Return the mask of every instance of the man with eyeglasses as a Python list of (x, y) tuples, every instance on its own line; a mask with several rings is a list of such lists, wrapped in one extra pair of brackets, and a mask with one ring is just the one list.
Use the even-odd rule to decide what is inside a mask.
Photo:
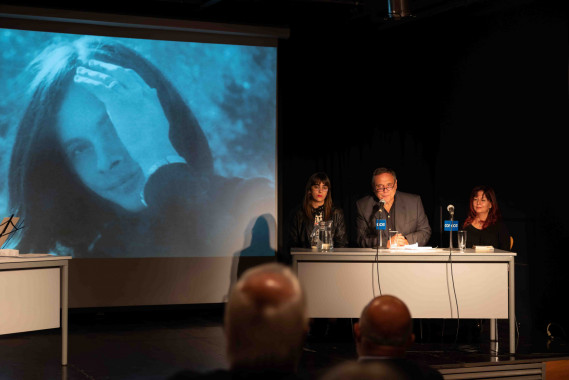
[[(386, 229), (379, 231), (382, 235), (382, 248), (390, 248), (395, 244), (400, 247), (417, 243), (419, 247), (426, 245), (431, 235), (431, 228), (424, 210), (420, 196), (397, 191), (397, 179), (394, 171), (387, 168), (379, 168), (374, 171), (372, 178), (372, 187), (373, 195), (365, 196), (356, 202), (357, 213), (356, 217), (357, 241), (358, 246), (364, 248), (376, 248), (378, 244), (378, 231), (375, 227), (382, 201), (384, 201), (380, 219), (386, 219)], [(398, 231), (397, 235), (390, 240), (388, 231)]]

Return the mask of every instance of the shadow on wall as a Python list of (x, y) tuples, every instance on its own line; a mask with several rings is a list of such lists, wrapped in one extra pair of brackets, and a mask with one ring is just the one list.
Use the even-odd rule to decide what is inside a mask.
[(244, 271), (250, 268), (264, 263), (276, 261), (276, 249), (270, 245), (272, 241), (276, 245), (276, 220), (271, 214), (263, 214), (249, 224), (245, 231), (245, 248), (237, 252), (233, 255), (233, 261), (231, 270), (230, 291), (234, 284)]

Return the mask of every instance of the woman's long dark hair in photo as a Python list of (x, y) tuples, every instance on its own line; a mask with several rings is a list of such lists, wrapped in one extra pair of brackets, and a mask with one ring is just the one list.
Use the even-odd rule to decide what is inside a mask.
[(170, 126), (169, 137), (175, 149), (187, 162), (195, 185), (193, 193), (187, 196), (198, 199), (207, 191), (213, 172), (213, 159), (207, 140), (195, 116), (170, 81), (152, 64), (136, 52), (120, 44), (108, 43), (94, 37), (83, 37), (73, 42), (49, 47), (32, 62), (29, 69), (34, 77), (31, 83), (29, 97), (30, 101), (18, 127), (9, 167), (10, 211), (21, 219), (23, 227), (17, 248), (22, 252), (49, 252), (72, 254), (74, 250), (87, 249), (110, 219), (133, 217), (129, 212), (97, 195), (82, 183), (65, 155), (56, 135), (58, 113), (78, 67), (93, 59), (118, 65), (136, 71), (145, 82), (156, 91)]

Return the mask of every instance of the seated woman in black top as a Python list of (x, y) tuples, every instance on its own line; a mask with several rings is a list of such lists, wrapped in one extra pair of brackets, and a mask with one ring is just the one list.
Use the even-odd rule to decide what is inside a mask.
[(492, 246), (497, 249), (506, 250), (510, 250), (510, 236), (507, 228), (501, 219), (501, 215), (494, 190), (490, 187), (486, 186), (477, 186), (472, 190), (469, 201), (470, 207), (469, 214), (464, 223), (463, 228), (467, 233), (467, 247), (471, 248), (474, 246)]
[(312, 175), (307, 181), (303, 203), (295, 208), (291, 216), (289, 224), (289, 247), (308, 248), (313, 248), (312, 240), (311, 236), (316, 225), (321, 221), (325, 221), (332, 220), (333, 242), (335, 247), (345, 247), (348, 243), (343, 213), (342, 209), (335, 207), (332, 200), (330, 180), (326, 174), (321, 171)]

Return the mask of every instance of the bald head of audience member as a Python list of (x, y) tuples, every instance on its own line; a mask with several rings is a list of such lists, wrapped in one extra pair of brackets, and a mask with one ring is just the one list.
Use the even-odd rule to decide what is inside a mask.
[(256, 370), (268, 369), (295, 372), (299, 362), (303, 344), (308, 328), (305, 299), (298, 279), (288, 267), (280, 264), (264, 264), (245, 271), (230, 293), (225, 313), (225, 332), (227, 340), (227, 352), (231, 369)]
[(408, 308), (399, 298), (388, 295), (384, 295), (375, 298), (366, 305), (362, 312), (359, 322), (354, 325), (354, 333), (356, 341), (357, 352), (360, 357), (368, 356), (389, 357), (395, 358), (404, 356), (407, 349), (414, 341), (415, 338), (412, 332), (412, 319)]

